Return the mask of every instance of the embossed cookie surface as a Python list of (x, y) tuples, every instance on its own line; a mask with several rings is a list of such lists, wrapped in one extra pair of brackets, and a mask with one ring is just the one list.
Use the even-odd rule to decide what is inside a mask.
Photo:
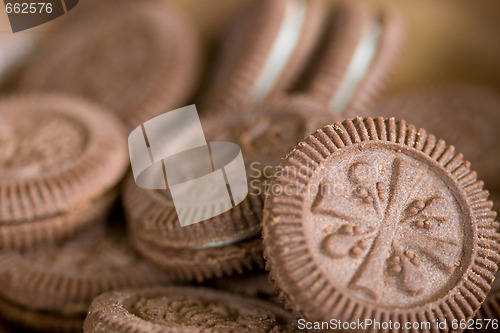
[(201, 288), (177, 287), (165, 287), (132, 291), (105, 293), (94, 300), (88, 313), (84, 328), (84, 332), (200, 332), (289, 332), (294, 331), (292, 318), (287, 312), (272, 304), (259, 300)]
[(264, 232), (265, 254), (272, 277), (294, 309), (310, 320), (327, 320), (337, 318), (345, 321), (370, 318), (385, 321), (445, 321), (450, 325), (453, 318), (471, 318), (484, 300), (499, 260), (495, 216), (488, 195), (467, 161), (450, 146), (421, 129), (393, 119), (357, 118), (322, 128), (300, 143), (285, 159), (277, 173), (265, 203)]

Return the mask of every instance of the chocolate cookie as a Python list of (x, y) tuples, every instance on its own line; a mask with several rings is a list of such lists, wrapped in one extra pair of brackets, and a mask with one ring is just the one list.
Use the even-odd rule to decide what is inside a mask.
[[(476, 316), (476, 321), (471, 323), (474, 325), (471, 328), (484, 332), (492, 332), (497, 331), (500, 326), (500, 271), (497, 271), (495, 278), (491, 286), (491, 289)], [(492, 208), (498, 212), (500, 208), (500, 196), (493, 194), (492, 199), (494, 204)], [(480, 323), (482, 327), (477, 327)]]
[(454, 84), (417, 91), (404, 93), (386, 100), (375, 107), (363, 110), (362, 115), (380, 115), (386, 117), (393, 116), (404, 119), (413, 123), (417, 126), (421, 126), (434, 133), (439, 133), (443, 139), (452, 144), (472, 162), (473, 167), (491, 190), (500, 191), (500, 144), (500, 133), (498, 129), (500, 125), (500, 96), (494, 92), (478, 86)]
[(329, 24), (309, 67), (305, 68), (304, 78), (300, 81), (300, 85), (305, 86), (307, 93), (316, 100), (329, 106), (338, 114), (345, 116), (356, 116), (360, 109), (371, 106), (376, 99), (380, 96), (389, 78), (395, 69), (399, 55), (404, 43), (405, 31), (405, 26), (398, 12), (391, 7), (383, 7), (378, 11), (365, 2), (357, 1), (346, 1), (339, 4), (334, 8), (328, 20)]
[(156, 288), (107, 293), (98, 297), (93, 301), (84, 324), (84, 332), (88, 333), (109, 332), (123, 333), (132, 332), (225, 332), (291, 332), (295, 331), (294, 319), (289, 314), (274, 304), (250, 298), (202, 288), (184, 287), (164, 287)]
[(124, 133), (123, 128), (119, 121), (103, 108), (81, 99), (60, 95), (20, 95), (15, 97), (5, 98), (0, 103), (0, 248), (18, 248), (28, 247), (41, 242), (58, 240), (71, 234), (107, 212), (117, 193), (115, 187), (123, 175), (128, 164), (127, 147), (123, 139)]
[(262, 266), (261, 245), (261, 222), (266, 179), (271, 177), (274, 168), (289, 149), (316, 128), (333, 121), (327, 107), (312, 103), (307, 99), (295, 98), (275, 101), (253, 106), (239, 113), (212, 116), (202, 121), (208, 141), (223, 141), (234, 142), (241, 147), (247, 169), (249, 195), (238, 205), (225, 213), (192, 225), (181, 227), (176, 212), (173, 200), (169, 191), (140, 189), (131, 178), (126, 182), (123, 200), (128, 219), (131, 239), (139, 251), (161, 268), (181, 279), (192, 279), (201, 280), (242, 271), (242, 267), (251, 268), (253, 261)]
[(129, 244), (122, 225), (113, 225), (106, 228), (100, 223), (73, 239), (52, 245), (46, 245), (25, 251), (13, 251), (0, 254), (0, 312), (5, 319), (23, 327), (47, 331), (70, 331), (81, 330), (85, 314), (93, 298), (104, 292), (121, 288), (149, 286), (168, 281), (167, 277), (138, 255)]
[[(238, 38), (241, 34), (238, 29), (231, 32), (233, 37), (228, 39), (226, 48), (232, 52), (223, 53), (222, 62), (216, 69), (218, 76), (211, 82), (212, 88), (209, 92), (209, 103), (203, 107), (211, 111), (225, 111), (238, 112), (244, 102), (256, 103), (271, 97), (288, 93), (308, 95), (317, 102), (331, 107), (337, 115), (354, 115), (362, 108), (371, 105), (380, 94), (394, 67), (404, 40), (405, 28), (398, 13), (390, 8), (384, 8), (378, 13), (366, 2), (342, 2), (325, 16), (326, 20), (321, 25), (321, 36), (314, 34), (316, 41), (299, 47), (315, 47), (308, 51), (309, 56), (299, 63), (301, 68), (290, 66), (284, 61), (274, 67), (299, 73), (295, 79), (288, 78), (284, 87), (280, 80), (275, 84), (276, 78), (269, 78), (275, 72), (241, 56), (237, 57), (234, 49), (239, 50), (246, 55), (253, 55), (262, 62), (264, 57), (268, 55), (270, 47), (259, 49), (252, 44), (261, 45), (269, 44), (269, 34), (254, 32), (256, 27), (264, 29), (255, 22), (237, 20), (240, 30), (247, 24), (247, 30), (252, 32), (253, 38), (249, 40)], [(292, 48), (293, 42), (287, 41), (282, 48)], [(267, 6), (277, 6), (278, 2), (266, 2)], [(287, 5), (291, 6), (297, 2), (289, 1)], [(258, 71), (263, 71), (257, 79)], [(308, 2), (311, 7), (314, 1)], [(227, 86), (225, 90), (219, 86)]]
[(278, 0), (272, 1), (258, 0), (249, 2), (247, 6), (236, 16), (234, 21), (227, 29), (228, 33), (223, 40), (219, 56), (209, 84), (203, 105), (201, 109), (209, 113), (218, 112), (227, 108), (234, 108), (246, 101), (258, 102), (268, 97), (287, 90), (294, 83), (308, 61), (311, 53), (315, 48), (323, 29), (324, 15), (325, 11), (322, 0)]
[(491, 286), (491, 290), (487, 296), (485, 301), (482, 305), (476, 316), (474, 321), (466, 322), (465, 325), (470, 329), (482, 332), (496, 332), (500, 327), (500, 273), (497, 272), (495, 279)]
[(148, 0), (139, 2), (127, 0), (123, 1), (105, 1), (86, 10), (85, 15), (72, 16), (38, 51), (26, 70), (20, 84), (20, 88), (26, 90), (63, 91), (85, 96), (101, 103), (114, 110), (132, 129), (146, 120), (183, 104), (192, 92), (199, 72), (199, 47), (196, 34), (187, 17), (177, 8), (164, 2)]
[[(393, 326), (394, 333), (402, 331), (406, 322), (446, 322), (450, 332), (453, 319), (471, 319), (485, 298), (495, 274), (499, 258), (498, 227), (488, 194), (467, 161), (455, 149), (424, 130), (393, 118), (356, 118), (324, 127), (299, 143), (283, 161), (270, 186), (265, 204), (263, 237), (268, 268), (273, 279), (292, 308), (305, 318), (312, 321), (327, 321), (333, 318), (346, 322), (369, 319), (384, 322), (399, 323), (399, 327)], [(383, 331), (380, 327), (365, 327), (366, 331)]]
[(278, 291), (275, 285), (270, 282), (268, 272), (253, 272), (247, 274), (235, 275), (211, 280), (206, 282), (206, 285), (221, 290), (223, 290), (242, 295), (258, 298), (262, 300), (270, 301), (279, 304)]

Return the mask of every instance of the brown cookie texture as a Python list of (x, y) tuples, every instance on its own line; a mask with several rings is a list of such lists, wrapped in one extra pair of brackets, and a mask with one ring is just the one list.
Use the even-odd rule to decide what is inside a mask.
[[(266, 264), (274, 281), (291, 307), (304, 318), (313, 321), (323, 321), (335, 318), (347, 322), (369, 319), (385, 322), (446, 322), (449, 331), (453, 319), (471, 319), (483, 302), (489, 290), (500, 259), (496, 215), (480, 180), (462, 155), (427, 131), (393, 118), (366, 118), (349, 120), (324, 127), (298, 144), (283, 161), (270, 186), (265, 205), (263, 231)], [(393, 331), (402, 331), (402, 326)]]
[(322, 42), (316, 51), (310, 68), (305, 72), (301, 85), (307, 87), (307, 93), (318, 100), (331, 106), (339, 115), (348, 116), (356, 115), (357, 110), (371, 106), (381, 94), (388, 80), (396, 68), (397, 61), (404, 44), (405, 26), (398, 12), (391, 7), (383, 7), (378, 12), (366, 2), (350, 1), (344, 1), (334, 7), (328, 19), (329, 24), (322, 38)]
[[(245, 102), (251, 101), (256, 102), (286, 91), (293, 85), (308, 62), (311, 54), (317, 45), (324, 26), (324, 3), (320, 0), (278, 0), (274, 1), (258, 0), (248, 3), (235, 18), (227, 28), (227, 33), (222, 40), (220, 48), (209, 83), (208, 90), (204, 95), (202, 109), (206, 113), (216, 113), (229, 107), (236, 107)], [(276, 41), (282, 37), (282, 31), (296, 27), (300, 28), (296, 46), (290, 36), (294, 34), (288, 31), (288, 43), (279, 42), (279, 50), (287, 54), (274, 66), (268, 68), (267, 63), (276, 49)], [(264, 80), (261, 77), (280, 65), (284, 66), (275, 79)]]
[(289, 332), (296, 331), (292, 317), (286, 311), (271, 303), (255, 299), (202, 288), (184, 287), (161, 287), (108, 293), (101, 295), (93, 301), (84, 324), (84, 332), (88, 333), (109, 332), (152, 332), (275, 332)]
[(419, 90), (406, 92), (388, 99), (371, 108), (365, 109), (361, 115), (395, 117), (406, 120), (418, 126), (425, 127), (429, 132), (437, 133), (445, 140), (456, 147), (471, 162), (473, 167), (478, 173), (479, 177), (485, 181), (487, 187), (493, 191), (499, 191), (500, 187), (500, 147), (498, 143), (500, 136), (498, 129), (500, 125), (500, 95), (484, 87), (467, 84), (450, 84)]
[[(290, 148), (315, 129), (332, 121), (328, 108), (304, 97), (278, 99), (254, 105), (248, 105), (246, 109), (239, 112), (226, 112), (201, 120), (208, 140), (234, 142), (241, 147), (247, 169), (247, 177), (249, 185), (249, 195), (239, 205), (220, 215), (189, 226), (181, 227), (178, 219), (173, 201), (168, 191), (156, 191), (140, 189), (131, 177), (126, 181), (123, 200), (129, 224), (130, 234), (140, 252), (154, 261), (158, 266), (183, 273), (192, 259), (163, 254), (178, 251), (188, 253), (190, 258), (204, 248), (206, 252), (226, 256), (226, 251), (242, 253), (238, 257), (247, 258), (243, 262), (244, 266), (251, 265), (247, 259), (257, 258), (261, 263), (259, 242), (262, 226), (261, 222), (264, 196), (267, 179), (271, 177), (273, 169)], [(195, 276), (197, 280), (219, 276), (222, 272), (214, 270), (218, 265), (206, 262), (212, 269), (199, 272), (185, 274), (189, 280)], [(256, 248), (248, 250), (247, 245), (240, 248), (240, 244), (256, 244)], [(239, 267), (235, 266), (234, 271), (240, 272)], [(255, 236), (259, 239), (254, 242)], [(198, 270), (196, 265), (193, 270)], [(224, 274), (230, 271), (224, 270)]]
[[(56, 330), (59, 321), (64, 328), (66, 323), (73, 323), (79, 319), (81, 326), (85, 314), (93, 298), (104, 292), (124, 288), (149, 286), (170, 281), (168, 277), (136, 253), (126, 237), (124, 227), (118, 224), (105, 225), (100, 223), (81, 233), (73, 239), (53, 244), (42, 245), (33, 249), (22, 251), (12, 251), (0, 253), (0, 298), (2, 302), (1, 308), (6, 310), (1, 312), (5, 319), (28, 328), (45, 327), (50, 330), (51, 322)], [(44, 313), (48, 314), (45, 321), (39, 322), (36, 318)]]
[(179, 8), (165, 2), (149, 0), (141, 2), (127, 0), (123, 1), (106, 1), (87, 8), (84, 15), (74, 15), (60, 26), (57, 32), (39, 48), (27, 67), (19, 85), (22, 90), (61, 91), (84, 96), (105, 105), (118, 114), (130, 128), (134, 128), (150, 118), (183, 105), (195, 87), (198, 75), (201, 70), (199, 57), (200, 47), (197, 34), (188, 18)]
[(206, 281), (206, 286), (238, 294), (257, 298), (268, 301), (271, 301), (278, 304), (280, 303), (278, 296), (278, 290), (274, 284), (269, 279), (269, 274), (263, 270), (250, 273), (230, 276)]
[(257, 268), (264, 269), (264, 261), (262, 257), (262, 240), (260, 236), (247, 240), (243, 240), (236, 243), (204, 248), (198, 248), (174, 249), (161, 244), (157, 240), (144, 238), (137, 236), (138, 230), (131, 228), (131, 240), (136, 249), (147, 259), (165, 272), (173, 281), (196, 281), (201, 282), (207, 279), (218, 278), (251, 271)]
[[(47, 312), (36, 311), (5, 301), (0, 298), (0, 312), (3, 316), (7, 317), (10, 322), (9, 326), (4, 328), (1, 324), (0, 327), (0, 332), (5, 333), (15, 332), (19, 333), (40, 332), (58, 332), (62, 333), (81, 332), (84, 320), (85, 320), (85, 313), (83, 313), (79, 316), (69, 317), (64, 317), (53, 313)], [(29, 322), (29, 326), (25, 324)], [(16, 322), (19, 326), (15, 325)]]
[[(114, 189), (124, 173), (128, 163), (127, 148), (121, 123), (105, 109), (80, 98), (51, 94), (45, 95), (30, 94), (4, 98), (0, 102), (0, 248), (19, 248), (34, 245), (33, 240), (42, 241), (70, 234), (77, 226), (87, 223), (109, 206), (116, 194)], [(83, 209), (88, 210), (89, 216), (81, 215)]]
[[(486, 332), (495, 332), (500, 326), (499, 320), (500, 316), (500, 274), (497, 272), (494, 282), (492, 284), (491, 289), (480, 309), (477, 313), (475, 317), (476, 322), (475, 322), (473, 327), (477, 327), (477, 331)], [(482, 324), (480, 329), (477, 325), (478, 322)]]
[[(486, 298), (480, 309), (476, 315), (476, 319), (479, 320), (483, 327), (481, 329), (477, 329), (478, 331), (487, 332), (492, 332), (497, 330), (500, 326), (499, 320), (500, 318), (500, 271), (497, 271), (495, 278), (491, 286), (491, 289)], [(493, 210), (498, 212), (500, 208), (500, 197), (497, 193), (493, 193), (492, 196), (493, 206)]]
[(71, 208), (68, 212), (34, 220), (29, 222), (5, 224), (0, 227), (0, 248), (7, 250), (15, 249), (16, 250), (34, 248), (39, 244), (48, 243), (52, 244), (74, 236), (79, 232), (97, 223), (109, 213), (118, 196), (118, 189), (113, 189), (90, 201), (80, 203)]

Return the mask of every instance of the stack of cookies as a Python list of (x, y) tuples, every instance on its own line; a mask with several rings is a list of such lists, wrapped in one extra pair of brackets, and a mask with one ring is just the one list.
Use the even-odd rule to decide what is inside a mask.
[(167, 4), (154, 1), (120, 1), (120, 9), (110, 2), (83, 4), (63, 18), (56, 32), (49, 33), (29, 60), (15, 86), (9, 86), (11, 96), (4, 96), (0, 103), (0, 316), (14, 331), (81, 332), (86, 314), (93, 299), (101, 293), (125, 288), (150, 287), (172, 281), (170, 275), (163, 272), (136, 252), (127, 236), (125, 221), (119, 201), (122, 181), (129, 167), (127, 143), (128, 127), (184, 103), (194, 88), (199, 70), (199, 45), (194, 29), (185, 17)]
[[(42, 41), (0, 101), (0, 330), (54, 332), (245, 332), (344, 331), (355, 332), (460, 332), (470, 328), (493, 332), (500, 326), (500, 288), (495, 276), (500, 258), (499, 226), (489, 192), (500, 198), (499, 94), (471, 84), (446, 84), (382, 99), (404, 45), (407, 26), (397, 10), (389, 6), (375, 7), (363, 1), (340, 1), (334, 5), (320, 0), (254, 0), (244, 4), (221, 37), (216, 57), (202, 81), (203, 47), (192, 21), (176, 4), (166, 0), (84, 1), (60, 20), (55, 31)], [(242, 149), (249, 191), (247, 197), (226, 212), (192, 225), (181, 226), (171, 191), (139, 188), (130, 170), (127, 135), (147, 120), (190, 103), (195, 97), (199, 104), (201, 121), (207, 141), (233, 142)]]

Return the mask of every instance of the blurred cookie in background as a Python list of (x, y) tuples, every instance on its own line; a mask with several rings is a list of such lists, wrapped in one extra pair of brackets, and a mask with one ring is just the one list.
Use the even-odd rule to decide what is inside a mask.
[(269, 274), (264, 271), (256, 271), (250, 273), (221, 278), (217, 279), (209, 280), (204, 283), (205, 285), (213, 288), (247, 296), (254, 297), (259, 299), (273, 302), (280, 305), (278, 290), (269, 279)]
[[(281, 26), (277, 27), (269, 12), (262, 9), (271, 6), (271, 2), (266, 2), (259, 7), (254, 2), (250, 7), (255, 10), (233, 23), (222, 42), (221, 53), (214, 66), (211, 80), (209, 79), (207, 92), (202, 93), (205, 97), (204, 112), (215, 113), (231, 111), (236, 113), (247, 104), (257, 104), (284, 95), (307, 95), (320, 104), (330, 107), (334, 113), (342, 117), (355, 115), (358, 109), (371, 105), (379, 98), (392, 74), (397, 67), (397, 62), (401, 49), (404, 45), (405, 25), (398, 12), (390, 6), (379, 9), (360, 1), (341, 2), (330, 10), (326, 10), (319, 15), (320, 2), (310, 1), (283, 1), (288, 7), (278, 6), (282, 2), (272, 2), (273, 8), (285, 11)], [(287, 26), (287, 20), (299, 19), (287, 12), (294, 6), (303, 11), (301, 31), (295, 25)], [(319, 22), (315, 26), (307, 22), (314, 19)], [(257, 25), (257, 19), (268, 23)], [(255, 31), (255, 25), (259, 27), (263, 32)], [(265, 33), (265, 29), (273, 31), (273, 34)]]
[(118, 114), (123, 121), (132, 129), (144, 121), (164, 112), (184, 105), (192, 94), (200, 74), (200, 42), (196, 31), (188, 17), (178, 8), (172, 4), (155, 0), (137, 1), (126, 0), (117, 2), (113, 1), (102, 2), (84, 10), (85, 16), (75, 8), (75, 14), (62, 25), (37, 51), (25, 70), (19, 86), (21, 90), (38, 91), (61, 91), (83, 96), (103, 104)]
[(67, 238), (107, 213), (118, 194), (117, 185), (122, 178), (128, 165), (127, 145), (124, 141), (124, 129), (120, 121), (106, 109), (86, 100), (72, 96), (52, 94), (21, 94), (1, 99), (0, 105), (0, 249), (16, 249), (27, 248), (43, 242), (52, 242)]
[(464, 158), (472, 162), (472, 168), (477, 171), (479, 179), (484, 181), (488, 189), (493, 192), (500, 191), (500, 133), (500, 95), (488, 88), (469, 84), (450, 83), (450, 84), (412, 91), (392, 96), (374, 107), (363, 111), (361, 115), (392, 117), (403, 119), (416, 126), (425, 128), (429, 133), (438, 133), (449, 144), (455, 146), (456, 150), (464, 154)]
[(320, 0), (279, 0), (275, 1), (257, 0), (242, 6), (241, 11), (237, 12), (223, 34), (219, 52), (206, 86), (206, 91), (202, 91), (202, 111), (208, 113), (212, 113), (231, 108), (235, 108), (246, 102), (260, 102), (268, 97), (284, 91), (290, 88), (306, 65), (312, 52), (317, 45), (326, 21), (324, 2)]
[(355, 116), (359, 109), (368, 107), (378, 100), (385, 90), (387, 84), (397, 68), (401, 52), (405, 45), (406, 25), (399, 12), (392, 6), (385, 6), (378, 8), (361, 1), (341, 1), (332, 8), (328, 18), (327, 27), (318, 46), (293, 90), (306, 93), (319, 102), (329, 106), (333, 112), (342, 118)]
[(171, 281), (167, 277), (137, 254), (129, 244), (122, 221), (110, 218), (107, 224), (103, 221), (78, 235), (73, 239), (52, 244), (47, 244), (25, 251), (4, 251), (0, 256), (0, 313), (4, 320), (24, 328), (47, 332), (59, 331), (66, 332), (81, 331), (85, 315), (93, 298), (104, 292), (123, 288), (149, 286)]

